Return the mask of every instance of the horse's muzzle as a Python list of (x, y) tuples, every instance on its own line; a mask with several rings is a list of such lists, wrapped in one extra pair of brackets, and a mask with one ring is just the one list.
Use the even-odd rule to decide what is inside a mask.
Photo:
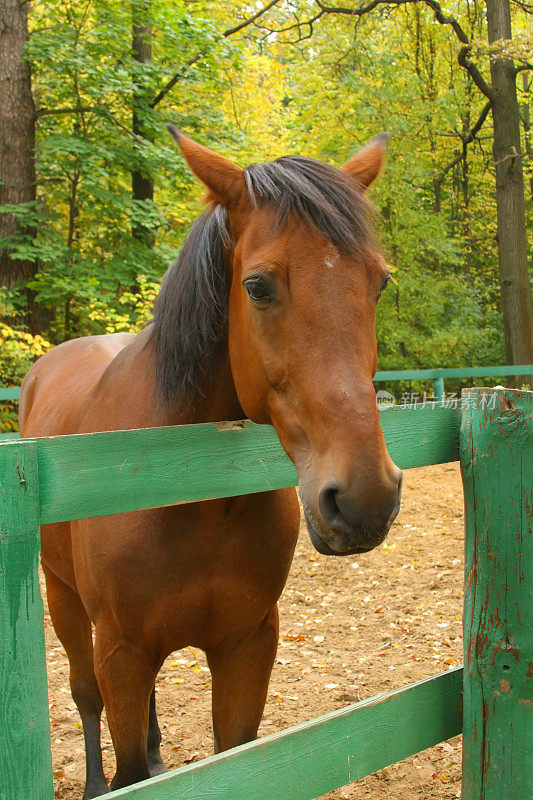
[(402, 472), (398, 469), (395, 475), (396, 485), (391, 487), (383, 496), (378, 508), (371, 513), (362, 509), (355, 493), (350, 493), (339, 479), (333, 478), (328, 479), (319, 490), (317, 507), (308, 501), (305, 492), (301, 492), (301, 496), (307, 528), (312, 543), (319, 552), (326, 555), (348, 555), (370, 551), (383, 542), (400, 508), (402, 480)]

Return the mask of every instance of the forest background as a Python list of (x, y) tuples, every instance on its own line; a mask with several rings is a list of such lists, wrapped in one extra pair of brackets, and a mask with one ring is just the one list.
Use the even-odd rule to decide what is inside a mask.
[[(390, 135), (386, 173), (371, 190), (384, 248), (394, 279), (378, 306), (379, 369), (533, 363), (533, 310), (523, 227), (530, 230), (533, 152), (530, 129), (531, 75), (531, 4), (513, 0), (447, 0), (445, 9), (437, 0), (379, 0), (336, 6), (310, 0), (259, 3), (162, 0), (34, 0), (32, 4), (0, 0), (0, 264), (0, 385), (18, 385), (32, 360), (55, 344), (74, 336), (140, 329), (149, 318), (159, 282), (200, 209), (201, 188), (185, 166), (164, 126), (170, 122), (243, 166), (290, 153), (304, 154), (339, 165), (357, 148), (384, 130)], [(506, 206), (501, 187), (521, 185), (522, 205)], [(519, 295), (505, 297), (508, 269), (517, 269)], [(516, 129), (504, 139), (496, 116)], [(509, 238), (512, 254), (505, 253), (503, 236)], [(506, 233), (509, 215), (518, 227)]]

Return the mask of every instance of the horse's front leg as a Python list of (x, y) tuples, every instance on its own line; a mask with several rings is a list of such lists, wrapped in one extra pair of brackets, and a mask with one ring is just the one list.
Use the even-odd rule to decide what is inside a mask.
[(269, 680), (277, 649), (279, 625), (277, 604), (262, 622), (242, 639), (237, 642), (227, 643), (206, 653), (212, 676), (212, 708), (215, 752), (219, 752), (255, 739), (265, 706)]
[(62, 581), (43, 561), (43, 567), (46, 579), (48, 603), (55, 630), (64, 646), (69, 659), (72, 696), (79, 710), (82, 721), (85, 742), (86, 762), (86, 785), (83, 800), (99, 797), (109, 791), (103, 770), (100, 740), (100, 722), (103, 705), (93, 666), (93, 647), (90, 621), (78, 593)]
[(147, 743), (147, 753), (149, 769), (151, 778), (167, 771), (163, 761), (161, 757), (160, 748), (162, 738), (157, 718), (155, 694), (155, 686), (150, 694), (149, 713), (149, 721)]
[(142, 642), (130, 642), (110, 625), (96, 624), (94, 660), (95, 671), (103, 698), (116, 757), (117, 770), (111, 784), (112, 790), (127, 786), (150, 777), (150, 772), (147, 752), (150, 698), (159, 667), (142, 648)]

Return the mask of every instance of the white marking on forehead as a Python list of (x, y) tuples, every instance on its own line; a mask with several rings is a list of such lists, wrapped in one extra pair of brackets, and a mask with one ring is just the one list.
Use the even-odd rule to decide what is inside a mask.
[(339, 254), (337, 250), (333, 247), (329, 247), (324, 258), (324, 266), (330, 269), (334, 268), (337, 264), (339, 259)]

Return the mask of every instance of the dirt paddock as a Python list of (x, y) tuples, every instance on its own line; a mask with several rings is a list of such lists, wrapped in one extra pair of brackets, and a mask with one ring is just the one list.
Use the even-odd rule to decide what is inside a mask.
[[(413, 469), (405, 472), (403, 508), (385, 544), (368, 555), (333, 558), (319, 555), (311, 546), (306, 531), (302, 530), (291, 572), (280, 603), (280, 643), (259, 735), (265, 735), (332, 710), (438, 673), (462, 663), (463, 500), (458, 464)], [(210, 718), (210, 676), (202, 653), (189, 647), (168, 658), (159, 676), (157, 701), (163, 737), (162, 754), (168, 767), (178, 767), (212, 754)], [(461, 742), (458, 737), (329, 794), (330, 799), (444, 800), (460, 797)], [(83, 797), (84, 757), (81, 724), (68, 687), (68, 662), (45, 611), (55, 796), (71, 800)], [(113, 776), (113, 751), (108, 730), (104, 721), (103, 740), (106, 775)]]

